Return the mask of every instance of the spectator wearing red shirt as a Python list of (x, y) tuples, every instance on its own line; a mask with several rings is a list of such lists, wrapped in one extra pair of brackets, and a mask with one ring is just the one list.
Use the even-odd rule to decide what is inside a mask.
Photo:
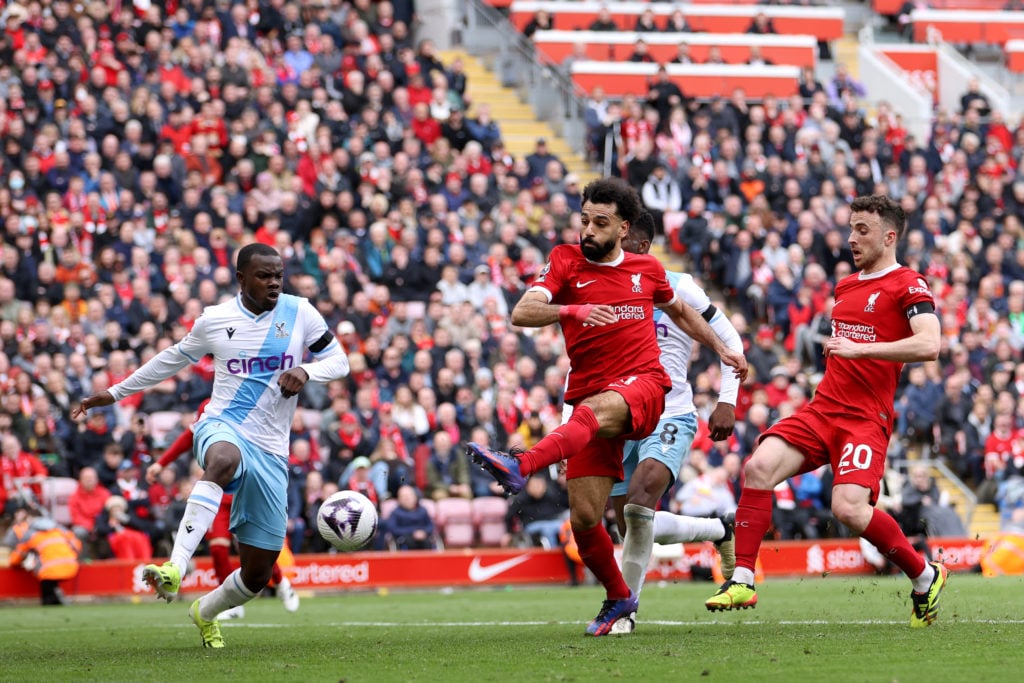
[(68, 502), (72, 523), (72, 531), (83, 542), (83, 554), (87, 551), (91, 542), (95, 540), (95, 522), (97, 515), (104, 511), (105, 502), (111, 495), (109, 491), (100, 484), (96, 470), (91, 467), (84, 467), (79, 474), (79, 486), (71, 495)]
[(442, 133), (440, 123), (431, 117), (429, 105), (425, 103), (419, 103), (414, 106), (414, 117), (411, 126), (414, 135), (426, 146), (432, 145), (440, 137)]
[(12, 434), (7, 434), (2, 437), (0, 456), (0, 475), (3, 485), (0, 489), (0, 508), (6, 514), (12, 514), (15, 507), (22, 502), (21, 487), (27, 488), (35, 498), (35, 502), (41, 501), (41, 481), (48, 476), (47, 468), (37, 457), (23, 451), (20, 441)]

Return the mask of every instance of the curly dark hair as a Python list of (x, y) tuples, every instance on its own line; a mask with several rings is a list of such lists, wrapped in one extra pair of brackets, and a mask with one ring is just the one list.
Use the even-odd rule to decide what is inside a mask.
[(632, 224), (639, 216), (642, 207), (642, 203), (637, 191), (620, 178), (609, 177), (593, 181), (586, 186), (582, 194), (582, 201), (597, 204), (615, 204), (618, 216)]
[(864, 212), (877, 214), (884, 224), (896, 231), (898, 239), (902, 240), (905, 235), (907, 229), (906, 214), (897, 201), (885, 195), (857, 196), (850, 206), (852, 212)]
[(652, 214), (644, 208), (642, 208), (636, 220), (631, 223), (629, 231), (639, 241), (647, 240), (649, 242), (653, 240), (655, 229), (655, 222)]

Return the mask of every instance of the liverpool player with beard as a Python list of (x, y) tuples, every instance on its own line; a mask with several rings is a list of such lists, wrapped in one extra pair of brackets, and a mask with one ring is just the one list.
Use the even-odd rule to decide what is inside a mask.
[(747, 371), (743, 355), (729, 349), (696, 311), (677, 298), (660, 263), (651, 256), (626, 253), (620, 244), (642, 209), (638, 195), (622, 180), (610, 178), (592, 182), (584, 191), (579, 245), (559, 245), (551, 253), (549, 262), (511, 313), (512, 324), (538, 328), (560, 322), (572, 368), (564, 400), (574, 406), (572, 417), (527, 452), (508, 454), (470, 443), (468, 452), (511, 494), (519, 491), (530, 474), (566, 459), (571, 525), (582, 559), (606, 589), (607, 599), (585, 632), (595, 636), (631, 631), (639, 600), (625, 582), (615, 560), (611, 538), (603, 526), (604, 510), (613, 482), (623, 479), (623, 441), (647, 437), (658, 423), (671, 382), (660, 363), (653, 319), (653, 306), (661, 307), (685, 332), (719, 353), (742, 377)]
[(766, 431), (744, 469), (745, 481), (735, 519), (736, 571), (705, 604), (710, 611), (755, 607), (754, 569), (760, 543), (771, 523), (773, 487), (788, 478), (830, 464), (833, 471), (832, 511), (836, 519), (871, 543), (913, 581), (911, 627), (926, 627), (937, 618), (939, 598), (948, 578), (944, 565), (926, 561), (915, 551), (892, 517), (874, 507), (884, 470), (887, 446), (893, 426), (894, 398), (903, 363), (935, 360), (940, 348), (940, 327), (929, 288), (918, 273), (896, 262), (896, 247), (906, 230), (905, 215), (899, 204), (886, 196), (859, 197), (852, 202), (850, 244), (855, 264), (861, 271), (843, 279), (836, 285), (831, 338), (825, 343), (826, 371), (812, 402)]

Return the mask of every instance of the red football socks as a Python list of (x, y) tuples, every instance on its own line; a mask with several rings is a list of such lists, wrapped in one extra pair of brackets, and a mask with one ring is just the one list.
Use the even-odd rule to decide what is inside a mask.
[(229, 553), (230, 551), (229, 546), (223, 545), (211, 544), (209, 550), (217, 578), (219, 583), (223, 583), (233, 570), (231, 565)]
[(574, 455), (598, 433), (599, 426), (596, 416), (588, 406), (578, 406), (574, 411), (569, 421), (555, 429), (532, 448), (519, 456), (521, 461), (520, 468), (521, 473), (526, 476)]
[(911, 579), (918, 577), (925, 569), (925, 561), (919, 552), (915, 550), (901, 530), (894, 518), (876, 508), (873, 512), (872, 518), (861, 536), (874, 545), (882, 555), (894, 563)]
[(282, 577), (282, 571), (278, 563), (276, 561), (272, 570), (272, 581), (275, 586), (280, 584)]
[(606, 589), (607, 599), (616, 600), (628, 598), (630, 594), (630, 590), (623, 578), (614, 556), (614, 548), (611, 538), (603, 525), (599, 524), (585, 531), (572, 530), (576, 541), (581, 559), (586, 566)]
[(773, 494), (772, 490), (755, 489), (743, 487), (736, 513), (735, 530), (736, 565), (754, 572), (760, 544), (772, 522), (772, 508)]

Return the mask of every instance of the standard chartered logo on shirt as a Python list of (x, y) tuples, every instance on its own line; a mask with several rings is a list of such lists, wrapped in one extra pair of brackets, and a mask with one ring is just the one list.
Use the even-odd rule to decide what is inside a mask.
[(614, 312), (619, 319), (623, 319), (642, 320), (646, 318), (644, 306), (635, 305), (619, 305), (613, 307)]

